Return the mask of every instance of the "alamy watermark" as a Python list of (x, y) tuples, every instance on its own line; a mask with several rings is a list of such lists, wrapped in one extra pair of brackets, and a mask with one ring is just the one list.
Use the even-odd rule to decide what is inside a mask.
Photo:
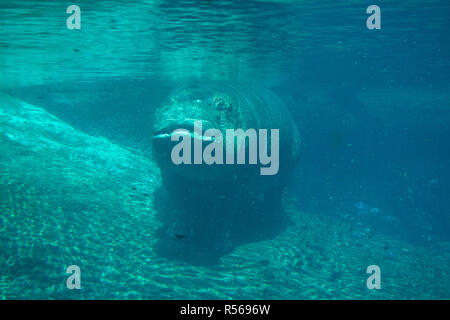
[(372, 14), (367, 18), (366, 25), (369, 30), (377, 29), (377, 30), (381, 29), (381, 10), (379, 6), (375, 5), (370, 5), (366, 10), (367, 15), (368, 14)]
[(66, 12), (68, 14), (72, 14), (67, 18), (66, 23), (67, 28), (71, 30), (73, 29), (77, 29), (77, 30), (81, 29), (81, 10), (79, 6), (75, 5), (71, 5), (67, 7)]
[[(67, 7), (66, 12), (67, 14), (71, 14), (66, 21), (67, 28), (71, 30), (75, 29), (80, 30), (81, 28), (81, 8), (77, 5), (71, 5)], [(381, 10), (379, 6), (375, 5), (371, 5), (367, 7), (366, 12), (368, 14), (372, 14), (368, 18), (366, 22), (367, 28), (371, 30), (375, 29), (377, 30), (381, 29)]]
[(81, 271), (79, 266), (75, 265), (71, 265), (66, 269), (66, 273), (71, 274), (68, 278), (66, 282), (66, 285), (68, 289), (81, 289)]
[[(203, 132), (201, 120), (195, 120), (193, 127), (193, 132), (183, 128), (177, 129), (170, 133), (164, 133), (156, 136), (157, 139), (165, 139), (170, 137), (170, 141), (180, 141), (171, 149), (171, 160), (176, 165), (186, 164), (187, 165), (198, 165), (203, 164), (210, 165), (215, 164), (219, 165), (246, 164), (248, 155), (248, 164), (253, 165), (259, 163), (264, 166), (260, 168), (260, 175), (274, 175), (278, 173), (279, 167), (279, 129), (270, 129), (270, 143), (268, 143), (268, 129), (262, 129), (257, 130), (253, 129), (226, 129), (226, 136), (225, 140), (220, 129), (209, 129)], [(192, 139), (193, 141), (193, 154), (192, 151)], [(207, 145), (203, 147), (203, 143), (207, 143)], [(224, 139), (226, 144), (224, 149)]]
[[(369, 290), (377, 289), (377, 290), (381, 289), (381, 268), (377, 265), (371, 265), (367, 267), (366, 273), (371, 275), (367, 278), (366, 285)], [(79, 266), (75, 265), (71, 265), (66, 269), (66, 273), (70, 274), (66, 281), (67, 288), (71, 290), (76, 289), (81, 289), (81, 270)]]
[(366, 272), (369, 274), (371, 274), (368, 278), (366, 282), (367, 288), (371, 290), (376, 289), (381, 289), (381, 270), (379, 266), (375, 265), (370, 265), (369, 267), (368, 265)]

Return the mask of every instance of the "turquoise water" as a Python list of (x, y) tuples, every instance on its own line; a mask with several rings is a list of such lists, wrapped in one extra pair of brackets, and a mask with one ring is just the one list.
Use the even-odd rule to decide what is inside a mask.
[[(381, 8), (381, 30), (366, 29), (368, 1), (152, 1), (131, 4), (125, 1), (77, 1), (81, 11), (81, 30), (67, 29), (67, 1), (1, 1), (0, 6), (0, 295), (2, 299), (450, 299), (449, 127), (450, 119), (450, 4), (446, 1), (373, 2)], [(258, 183), (242, 182), (247, 188), (226, 194), (235, 201), (220, 198), (224, 180), (215, 180), (205, 188), (225, 204), (210, 208), (208, 215), (200, 216), (201, 225), (192, 232), (192, 215), (178, 217), (180, 207), (205, 207), (205, 194), (196, 191), (194, 199), (171, 193), (152, 144), (157, 108), (167, 103), (174, 89), (193, 84), (203, 86), (213, 84), (241, 88), (243, 83), (273, 91), (289, 111), (301, 138), (299, 161), (282, 185), (281, 206), (254, 191)], [(369, 290), (366, 283), (369, 265), (379, 265), (381, 272), (381, 289)], [(78, 265), (81, 271), (81, 290), (66, 287), (69, 265)], [(263, 211), (271, 217), (269, 226), (248, 223), (247, 216)], [(238, 230), (230, 241), (226, 236), (230, 230)], [(203, 184), (194, 180), (192, 190)], [(232, 212), (242, 214), (229, 221)], [(180, 221), (189, 223), (179, 229)], [(210, 175), (200, 173), (200, 180)]]

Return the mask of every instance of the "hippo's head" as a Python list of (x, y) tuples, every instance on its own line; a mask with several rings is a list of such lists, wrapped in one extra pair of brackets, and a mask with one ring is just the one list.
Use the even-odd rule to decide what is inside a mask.
[[(153, 151), (155, 159), (162, 170), (166, 170), (172, 174), (196, 180), (211, 180), (223, 178), (230, 175), (230, 167), (223, 164), (199, 164), (195, 164), (194, 152), (202, 152), (207, 145), (214, 141), (214, 137), (204, 135), (208, 129), (217, 129), (225, 136), (225, 129), (235, 128), (239, 121), (237, 98), (228, 92), (224, 93), (212, 87), (199, 87), (193, 86), (183, 88), (172, 93), (163, 105), (156, 110), (153, 131)], [(172, 157), (173, 148), (183, 139), (190, 139), (191, 153), (191, 164), (175, 164)]]

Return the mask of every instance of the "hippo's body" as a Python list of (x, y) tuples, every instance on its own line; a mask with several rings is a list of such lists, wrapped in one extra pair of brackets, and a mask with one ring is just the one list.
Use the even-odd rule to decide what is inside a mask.
[[(156, 110), (154, 122), (154, 140), (153, 144), (155, 159), (161, 170), (164, 187), (169, 199), (170, 209), (161, 215), (166, 227), (166, 234), (170, 235), (175, 241), (195, 243), (197, 247), (201, 247), (211, 250), (217, 247), (226, 247), (247, 238), (247, 234), (259, 234), (258, 228), (265, 224), (271, 225), (281, 218), (280, 198), (282, 190), (298, 159), (300, 141), (297, 129), (290, 115), (281, 100), (268, 90), (256, 90), (247, 86), (236, 86), (221, 83), (214, 84), (186, 86), (173, 92), (162, 106)], [(260, 164), (174, 164), (171, 158), (171, 151), (178, 142), (171, 141), (170, 137), (176, 128), (192, 132), (195, 119), (202, 121), (203, 130), (214, 128), (220, 130), (225, 138), (225, 129), (268, 129), (279, 129), (279, 169), (276, 175), (260, 175)], [(202, 143), (204, 148), (208, 143)]]

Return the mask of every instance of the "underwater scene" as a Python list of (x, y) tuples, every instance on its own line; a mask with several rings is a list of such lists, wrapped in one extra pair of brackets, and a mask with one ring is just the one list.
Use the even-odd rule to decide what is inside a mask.
[(446, 0), (411, 1), (239, 0), (49, 1), (1, 0), (0, 13), (0, 299), (107, 299), (190, 300), (429, 299), (450, 300), (450, 3)]

